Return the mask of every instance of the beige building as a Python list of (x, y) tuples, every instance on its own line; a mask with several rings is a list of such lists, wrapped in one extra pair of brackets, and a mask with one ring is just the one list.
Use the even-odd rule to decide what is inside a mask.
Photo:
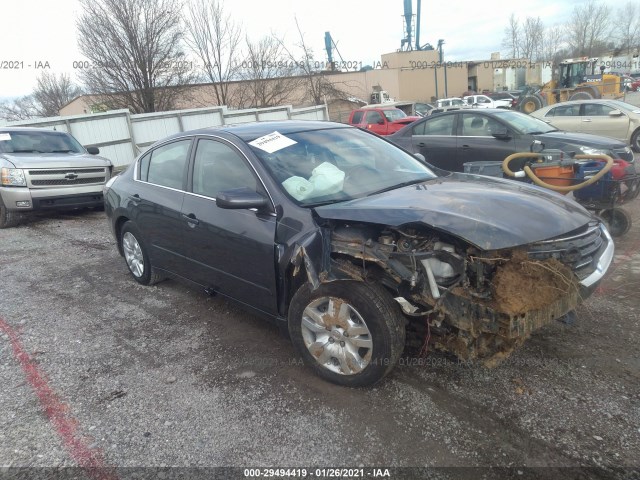
[[(439, 62), (437, 50), (396, 52), (381, 55), (381, 61), (374, 65), (372, 70), (353, 72), (324, 72), (319, 74), (334, 86), (339, 95), (324, 99), (332, 119), (345, 122), (345, 113), (371, 101), (371, 93), (377, 90), (383, 90), (396, 100), (418, 102), (432, 102), (440, 98), (460, 96), (470, 88), (477, 91), (511, 89), (521, 85), (536, 73), (541, 78), (540, 69), (535, 70), (524, 60), (500, 60), (498, 55), (492, 55), (492, 60), (469, 62)], [(175, 108), (184, 109), (218, 106), (211, 83), (190, 86), (178, 99)], [(303, 106), (313, 103), (305, 95), (304, 80), (299, 77), (265, 80), (267, 86), (288, 81), (286, 96), (279, 96), (276, 103)], [(60, 110), (61, 116), (82, 114), (103, 111), (107, 109), (97, 96), (84, 95), (75, 99)], [(250, 96), (251, 84), (246, 81), (229, 82), (229, 97), (235, 100), (227, 107), (240, 108), (267, 106), (247, 100)]]

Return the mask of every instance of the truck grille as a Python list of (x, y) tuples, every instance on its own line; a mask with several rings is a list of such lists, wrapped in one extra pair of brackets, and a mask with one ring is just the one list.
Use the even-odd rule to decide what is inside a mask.
[(107, 168), (94, 167), (92, 168), (38, 169), (28, 170), (28, 183), (30, 187), (38, 188), (47, 187), (68, 187), (80, 185), (97, 185), (104, 184), (109, 177)]
[(570, 267), (581, 281), (595, 271), (599, 257), (607, 246), (607, 240), (603, 235), (598, 222), (592, 222), (587, 226), (563, 236), (557, 238), (536, 243), (530, 247), (528, 253), (530, 258), (541, 260), (555, 258)]
[(31, 184), (34, 186), (49, 186), (72, 185), (88, 184), (99, 183), (105, 183), (105, 177), (89, 177), (87, 178), (79, 178), (71, 180), (65, 179), (39, 180), (31, 180)]
[(71, 169), (49, 170), (29, 170), (29, 175), (33, 176), (42, 175), (64, 175), (71, 172), (79, 174), (80, 173), (100, 173), (104, 174), (105, 170), (104, 168), (86, 168), (84, 169)]

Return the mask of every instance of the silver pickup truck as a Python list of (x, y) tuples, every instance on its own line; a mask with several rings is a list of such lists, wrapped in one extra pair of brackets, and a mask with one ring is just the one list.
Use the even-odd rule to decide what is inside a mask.
[(0, 128), (0, 229), (15, 226), (21, 217), (21, 213), (49, 209), (68, 209), (103, 206), (103, 186), (111, 177), (113, 166), (108, 159), (97, 156), (99, 150), (95, 147), (84, 148), (77, 140), (67, 133), (36, 128), (12, 127)]

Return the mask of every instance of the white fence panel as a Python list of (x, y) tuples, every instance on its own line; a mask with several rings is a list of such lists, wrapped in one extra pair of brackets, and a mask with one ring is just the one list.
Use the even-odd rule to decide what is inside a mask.
[(328, 120), (326, 106), (320, 106), (294, 109), (290, 106), (280, 106), (263, 109), (229, 110), (225, 107), (215, 107), (145, 114), (131, 115), (128, 110), (118, 110), (102, 113), (41, 119), (9, 123), (7, 126), (29, 126), (63, 131), (71, 133), (85, 146), (98, 146), (101, 155), (111, 160), (115, 166), (125, 166), (132, 162), (134, 158), (154, 142), (172, 134), (195, 129), (258, 121), (295, 119)]
[(258, 111), (258, 120), (261, 121), (286, 120), (290, 118), (290, 114), (291, 110), (287, 108), (281, 108), (283, 109), (264, 111)]
[(132, 115), (131, 120), (133, 136), (138, 146), (149, 145), (157, 140), (182, 131), (178, 117), (174, 115), (153, 116), (149, 116), (143, 115)]
[(185, 131), (204, 128), (214, 127), (224, 125), (224, 116), (223, 111), (219, 110), (207, 113), (193, 114), (188, 114), (182, 115), (182, 122)]
[(116, 116), (108, 116), (104, 118), (93, 118), (70, 121), (71, 134), (84, 145), (94, 145), (107, 144), (121, 141), (124, 142), (130, 142), (130, 135), (127, 114), (123, 114)]
[(327, 110), (325, 106), (319, 106), (315, 107), (304, 108), (300, 109), (291, 111), (291, 119), (300, 120), (317, 120), (321, 121), (328, 120), (329, 118)]

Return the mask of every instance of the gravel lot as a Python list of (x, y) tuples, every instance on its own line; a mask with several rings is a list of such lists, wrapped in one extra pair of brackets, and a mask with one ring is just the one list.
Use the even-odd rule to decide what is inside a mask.
[[(557, 322), (538, 332), (505, 363), (493, 369), (461, 364), (436, 354), (398, 367), (383, 384), (368, 390), (345, 389), (322, 381), (301, 364), (288, 340), (274, 327), (227, 302), (170, 279), (151, 288), (133, 282), (116, 248), (103, 213), (88, 211), (38, 217), (16, 228), (0, 231), (0, 379), (0, 467), (65, 467), (69, 466), (152, 467), (185, 466), (206, 467), (284, 466), (293, 467), (512, 467), (499, 473), (520, 478), (637, 478), (640, 473), (640, 314), (640, 214), (640, 199), (627, 206), (636, 224), (617, 244), (615, 263), (601, 289), (580, 308), (574, 325)], [(429, 471), (440, 478), (496, 478), (496, 471), (445, 468)], [(417, 476), (416, 471), (391, 470), (391, 478)]]

